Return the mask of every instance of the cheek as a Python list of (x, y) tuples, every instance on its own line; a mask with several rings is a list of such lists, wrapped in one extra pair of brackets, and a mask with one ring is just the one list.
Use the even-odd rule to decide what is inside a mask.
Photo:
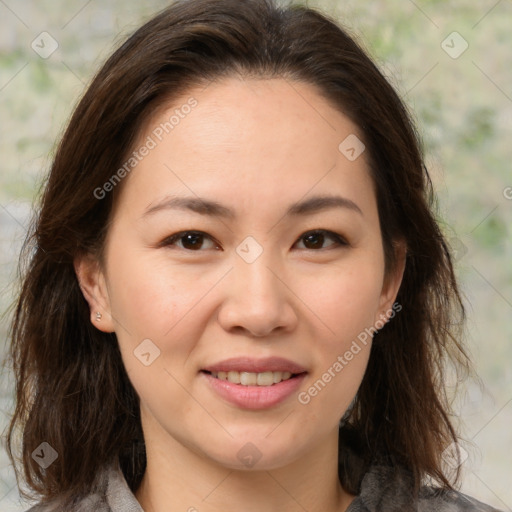
[[(134, 386), (143, 397), (147, 397), (162, 387), (162, 375), (166, 384), (166, 392), (173, 396), (181, 396), (182, 390), (175, 380), (165, 371), (170, 372), (180, 381), (184, 366), (190, 354), (201, 337), (206, 322), (213, 311), (208, 306), (208, 292), (212, 290), (219, 281), (219, 271), (208, 273), (199, 270), (187, 271), (178, 265), (170, 266), (165, 259), (160, 260), (135, 252), (118, 258), (117, 266), (113, 258), (110, 273), (112, 312), (117, 324), (116, 332), (124, 363)], [(151, 364), (146, 367), (137, 356), (142, 354), (142, 347), (149, 347)], [(153, 354), (157, 355), (153, 360)]]
[(135, 336), (160, 338), (172, 329), (177, 330), (181, 322), (195, 306), (198, 301), (213, 285), (207, 277), (196, 275), (181, 271), (179, 266), (170, 267), (146, 256), (147, 255), (136, 255), (119, 258), (119, 265), (112, 265), (111, 278), (111, 305), (113, 314), (120, 323), (125, 324), (126, 329)]
[(160, 264), (146, 255), (135, 252), (125, 255), (117, 253), (110, 266), (110, 292), (112, 313), (116, 322), (116, 332), (123, 361), (131, 382), (143, 402), (149, 407), (161, 405), (162, 400), (167, 402), (164, 410), (173, 411), (187, 395), (178, 383), (183, 380), (181, 375), (182, 367), (199, 336), (202, 325), (197, 318), (195, 307), (199, 299), (213, 286), (208, 279), (202, 280), (197, 277), (191, 279), (177, 268), (172, 269), (167, 265)]
[(317, 279), (314, 284), (306, 281), (304, 289), (308, 290), (304, 300), (318, 316), (331, 335), (326, 338), (332, 340), (333, 348), (344, 344), (357, 337), (359, 333), (372, 326), (379, 307), (382, 287), (382, 274), (377, 264), (369, 265), (361, 264), (357, 265), (348, 265), (333, 272), (324, 279)]
[(316, 356), (315, 373), (298, 399), (301, 404), (308, 404), (306, 410), (311, 421), (320, 416), (325, 419), (326, 424), (332, 425), (341, 418), (356, 394), (366, 370), (371, 348), (373, 319), (378, 308), (380, 293), (380, 276), (378, 272), (370, 270), (366, 267), (366, 273), (357, 271), (337, 274), (336, 278), (324, 281), (324, 285), (311, 300), (314, 310), (329, 329), (322, 329), (326, 336), (312, 336), (316, 341), (314, 355)]

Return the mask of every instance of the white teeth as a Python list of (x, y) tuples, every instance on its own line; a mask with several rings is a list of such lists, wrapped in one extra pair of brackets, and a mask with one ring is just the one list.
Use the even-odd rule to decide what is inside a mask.
[(284, 380), (288, 380), (292, 376), (291, 372), (266, 372), (258, 373), (233, 371), (225, 372), (219, 371), (221, 372), (211, 372), (212, 376), (222, 380), (226, 380), (233, 383), (248, 386), (270, 386), (278, 383)]
[(241, 379), (240, 377), (240, 373), (235, 371), (231, 371), (227, 373), (227, 380), (231, 381), (230, 382), (239, 384)]
[(257, 382), (258, 374), (246, 372), (241, 372), (240, 375), (240, 384), (248, 386), (253, 386), (257, 385)]
[(257, 376), (257, 385), (260, 386), (269, 386), (273, 384), (274, 383), (273, 379), (274, 377), (273, 372), (268, 372), (258, 373)]

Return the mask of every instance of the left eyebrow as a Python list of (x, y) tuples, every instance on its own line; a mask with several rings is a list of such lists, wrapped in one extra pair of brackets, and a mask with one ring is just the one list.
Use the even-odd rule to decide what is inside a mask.
[[(166, 197), (157, 203), (147, 208), (143, 214), (143, 218), (159, 211), (173, 209), (189, 210), (202, 215), (230, 219), (235, 219), (236, 215), (234, 211), (227, 207), (215, 201), (197, 197), (178, 197)], [(341, 196), (315, 196), (307, 200), (295, 203), (289, 206), (285, 216), (303, 216), (334, 208), (342, 208), (351, 210), (362, 215), (362, 211), (356, 203), (349, 199)]]
[(363, 215), (362, 211), (358, 205), (353, 201), (347, 198), (340, 196), (315, 196), (305, 201), (295, 203), (290, 206), (286, 213), (287, 216), (294, 216), (311, 214), (328, 209), (337, 208), (343, 208), (348, 209)]

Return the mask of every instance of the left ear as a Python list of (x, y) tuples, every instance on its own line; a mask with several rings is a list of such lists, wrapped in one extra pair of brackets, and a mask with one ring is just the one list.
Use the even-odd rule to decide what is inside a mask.
[(375, 324), (378, 320), (386, 322), (388, 319), (399, 290), (402, 281), (406, 263), (407, 246), (406, 245), (405, 240), (398, 240), (393, 242), (393, 244), (395, 255), (395, 265), (387, 274), (384, 279), (379, 305), (379, 309), (376, 314), (375, 319)]

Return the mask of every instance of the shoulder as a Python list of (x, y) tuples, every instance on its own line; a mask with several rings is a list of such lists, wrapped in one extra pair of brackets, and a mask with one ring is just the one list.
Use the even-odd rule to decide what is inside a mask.
[(473, 498), (455, 490), (445, 490), (428, 486), (423, 486), (416, 497), (413, 493), (412, 476), (407, 470), (385, 466), (371, 466), (363, 478), (359, 495), (354, 500), (346, 512), (500, 512), (500, 511)]
[(68, 512), (113, 512), (107, 501), (106, 496), (110, 474), (110, 470), (106, 468), (98, 473), (96, 484), (86, 496), (80, 496), (73, 499), (71, 505), (61, 496), (57, 497), (50, 501), (41, 501), (27, 510), (25, 512), (61, 512), (65, 510)]
[[(100, 496), (94, 494), (89, 496), (88, 496), (81, 499), (74, 504), (72, 508), (72, 512), (88, 512), (92, 511), (99, 512), (111, 512), (111, 508), (106, 503)], [(62, 500), (57, 499), (47, 503), (40, 503), (25, 511), (27, 512), (62, 512), (64, 508)]]
[[(71, 510), (67, 509), (70, 512), (111, 512), (111, 509), (103, 497), (97, 494), (92, 494), (76, 501)], [(55, 499), (50, 502), (44, 503), (40, 503), (25, 511), (27, 512), (62, 512), (64, 509), (63, 501), (59, 499)]]
[(26, 512), (61, 512), (65, 510), (69, 512), (143, 512), (143, 510), (130, 489), (122, 472), (118, 464), (113, 465), (105, 468), (100, 472), (96, 485), (87, 496), (76, 499), (72, 506), (64, 507), (62, 499), (56, 499), (51, 502), (45, 503), (40, 503), (27, 510)]
[(419, 504), (418, 511), (423, 512), (435, 511), (444, 512), (500, 512), (499, 510), (479, 501), (474, 498), (457, 491), (444, 491), (428, 487), (423, 487), (420, 492)]

